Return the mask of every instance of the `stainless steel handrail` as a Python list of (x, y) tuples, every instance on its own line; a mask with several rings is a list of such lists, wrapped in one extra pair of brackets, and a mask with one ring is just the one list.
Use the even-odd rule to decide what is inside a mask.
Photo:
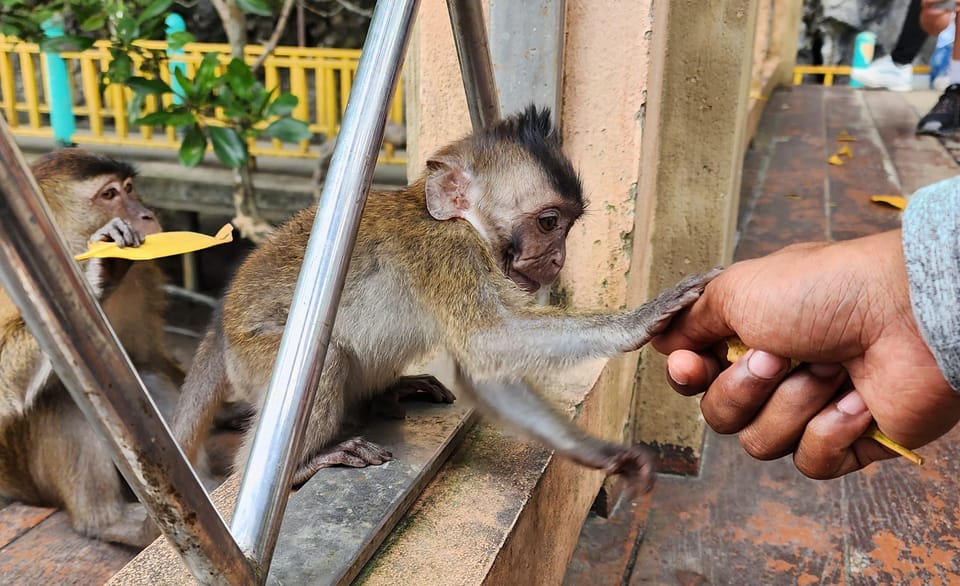
[(262, 568), (269, 567), (286, 504), (288, 491), (302, 442), (302, 437), (325, 358), (350, 257), (381, 144), (389, 104), (397, 82), (418, 0), (390, 0), (377, 3), (366, 39), (304, 258), (274, 370), (244, 475), (231, 527), (241, 549)]
[(486, 27), (481, 4), (479, 0), (448, 0), (447, 4), (468, 104), (472, 125), (475, 130), (491, 124), (500, 118), (500, 103), (493, 68)]

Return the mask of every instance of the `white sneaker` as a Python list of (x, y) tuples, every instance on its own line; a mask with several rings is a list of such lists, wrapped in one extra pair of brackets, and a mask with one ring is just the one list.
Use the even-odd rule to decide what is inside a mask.
[(888, 89), (896, 91), (910, 91), (912, 88), (913, 68), (912, 64), (900, 65), (893, 62), (891, 56), (887, 55), (873, 61), (867, 68), (859, 68), (851, 70), (851, 78), (869, 88), (880, 89)]

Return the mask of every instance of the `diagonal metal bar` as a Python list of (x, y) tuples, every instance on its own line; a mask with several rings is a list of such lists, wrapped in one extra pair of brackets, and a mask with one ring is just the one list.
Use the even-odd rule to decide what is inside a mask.
[(286, 504), (290, 483), (301, 447), (303, 434), (330, 339), (342, 288), (381, 143), (389, 102), (395, 90), (418, 0), (385, 0), (377, 3), (360, 59), (357, 72), (304, 258), (274, 370), (239, 493), (231, 528), (241, 549), (256, 565), (261, 575), (265, 575), (270, 564)]
[(0, 117), (0, 281), (21, 312), (23, 319), (52, 363), (55, 370), (87, 418), (111, 444), (117, 467), (168, 539), (177, 547), (191, 571), (202, 583), (244, 584), (253, 581), (252, 570), (172, 437), (72, 257), (68, 253), (28, 167), (16, 145), (5, 121)]
[(489, 125), (500, 119), (500, 103), (493, 68), (486, 27), (480, 0), (447, 0), (448, 10), (450, 18), (473, 128), (478, 129)]

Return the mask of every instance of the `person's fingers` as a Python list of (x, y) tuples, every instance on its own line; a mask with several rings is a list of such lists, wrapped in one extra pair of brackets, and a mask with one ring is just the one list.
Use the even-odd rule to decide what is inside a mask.
[(837, 401), (829, 404), (809, 422), (794, 454), (794, 462), (797, 469), (806, 476), (816, 479), (826, 479), (835, 478), (863, 468), (872, 462), (896, 456), (872, 440), (861, 437), (873, 420), (872, 416), (858, 391), (852, 390)]
[(791, 373), (776, 389), (753, 420), (740, 431), (739, 436), (742, 447), (753, 457), (762, 460), (776, 459), (793, 452), (804, 433), (808, 422), (830, 402), (847, 379), (846, 371), (839, 364), (817, 364), (804, 367)]
[(763, 406), (789, 369), (790, 360), (766, 352), (755, 350), (750, 350), (734, 364), (719, 375), (701, 400), (701, 410), (708, 425), (719, 433), (728, 434), (738, 432), (746, 426)]
[(667, 330), (654, 338), (651, 343), (656, 350), (663, 354), (668, 354), (676, 350), (684, 349), (702, 350), (722, 340), (735, 334), (726, 321), (726, 311), (724, 306), (728, 301), (729, 291), (737, 289), (733, 283), (729, 283), (730, 268), (726, 270), (709, 283), (700, 298), (692, 305), (674, 317)]
[(669, 355), (667, 361), (667, 378), (671, 387), (680, 394), (687, 396), (693, 396), (705, 392), (713, 381), (718, 375), (721, 369), (719, 362), (715, 357), (707, 353), (699, 354), (689, 350), (677, 350)]

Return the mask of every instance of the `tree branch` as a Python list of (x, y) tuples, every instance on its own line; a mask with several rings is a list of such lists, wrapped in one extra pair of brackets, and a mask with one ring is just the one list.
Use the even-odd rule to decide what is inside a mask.
[(263, 53), (259, 56), (251, 67), (251, 71), (255, 73), (263, 64), (268, 57), (275, 49), (285, 29), (291, 11), (294, 4), (294, 0), (284, 0), (281, 12), (273, 32), (271, 36), (263, 46), (264, 48)]

